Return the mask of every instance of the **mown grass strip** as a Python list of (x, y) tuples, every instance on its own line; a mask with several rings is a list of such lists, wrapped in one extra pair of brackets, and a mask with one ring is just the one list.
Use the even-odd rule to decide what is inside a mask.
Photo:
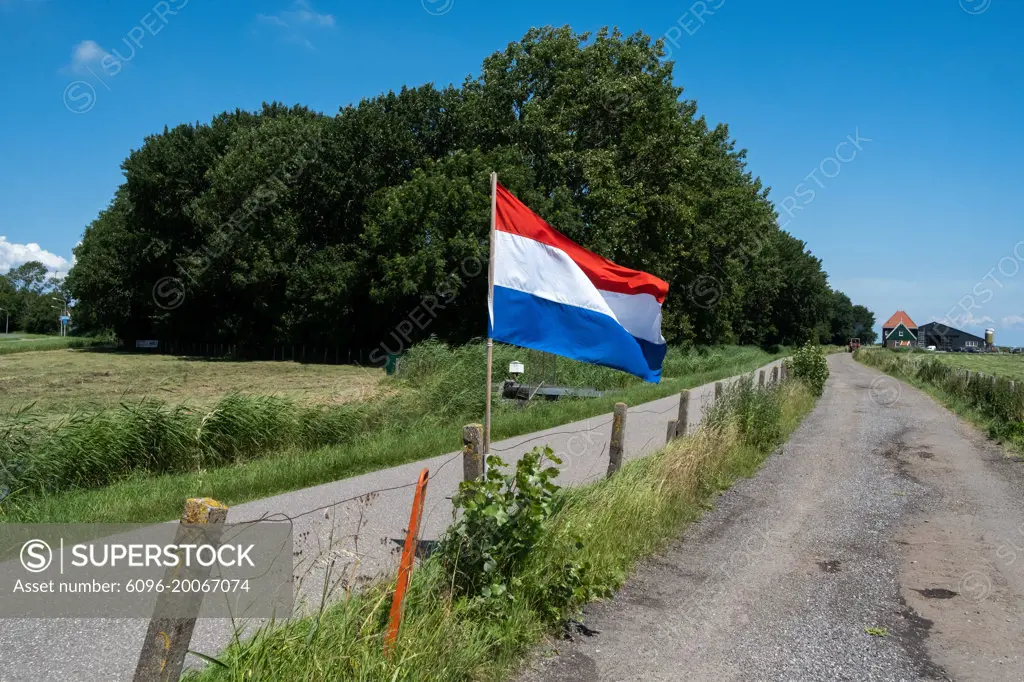
[[(354, 592), (310, 617), (264, 627), (252, 638), (235, 644), (217, 658), (221, 665), (192, 674), (200, 681), (270, 679), (337, 680), (495, 680), (505, 678), (519, 663), (524, 652), (553, 631), (550, 617), (552, 586), (562, 584), (566, 564), (587, 566), (585, 579), (591, 588), (611, 590), (621, 585), (637, 562), (678, 536), (683, 525), (699, 517), (709, 498), (741, 476), (751, 476), (780, 443), (784, 442), (814, 405), (815, 398), (797, 381), (766, 391), (752, 391), (749, 386), (728, 394), (724, 405), (693, 436), (675, 441), (661, 452), (626, 464), (614, 478), (580, 488), (560, 491), (557, 511), (549, 518), (545, 539), (531, 553), (511, 598), (485, 599), (452, 596), (451, 580), (438, 556), (429, 558), (418, 567), (406, 598), (406, 609), (398, 644), (391, 658), (384, 655), (382, 645), (391, 587), (386, 580)], [(584, 604), (571, 593), (553, 606), (567, 614)]]

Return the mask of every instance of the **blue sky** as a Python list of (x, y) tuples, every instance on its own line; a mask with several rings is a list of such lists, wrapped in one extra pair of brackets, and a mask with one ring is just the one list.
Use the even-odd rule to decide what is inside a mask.
[[(998, 342), (1024, 346), (1024, 231), (1019, 200), (1024, 152), (1024, 40), (1024, 3), (1016, 0), (923, 0), (856, 2), (729, 0), (655, 2), (418, 0), (355, 3), (323, 0), (109, 3), (62, 0), (0, 0), (0, 91), (5, 94), (0, 123), (0, 272), (32, 257), (64, 271), (84, 228), (109, 201), (121, 178), (119, 163), (150, 134), (181, 122), (206, 121), (224, 109), (256, 109), (263, 100), (304, 104), (325, 112), (405, 84), (458, 82), (477, 71), (484, 56), (517, 39), (531, 26), (568, 24), (581, 31), (609, 25), (669, 38), (677, 81), (712, 122), (727, 122), (739, 145), (748, 149), (751, 170), (770, 186), (784, 226), (822, 258), (833, 284), (875, 311), (879, 324), (901, 307), (920, 324), (934, 318), (973, 331), (994, 326)], [(117, 54), (125, 64), (114, 76), (100, 64), (107, 54)]]

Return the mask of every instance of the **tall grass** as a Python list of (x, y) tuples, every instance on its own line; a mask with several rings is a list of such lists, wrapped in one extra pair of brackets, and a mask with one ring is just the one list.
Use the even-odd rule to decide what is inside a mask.
[(55, 493), (73, 488), (99, 488), (140, 471), (157, 474), (206, 469), (240, 463), (286, 447), (312, 448), (349, 442), (372, 416), (362, 405), (327, 408), (304, 407), (284, 398), (231, 394), (207, 411), (150, 399), (122, 404), (117, 409), (74, 413), (54, 422), (34, 415), (30, 409), (17, 410), (0, 417), (0, 486), (23, 495)]
[[(387, 378), (374, 397), (335, 407), (306, 406), (281, 397), (230, 394), (210, 409), (168, 404), (151, 399), (121, 405), (115, 409), (77, 412), (55, 421), (26, 408), (0, 415), (0, 517), (10, 521), (158, 521), (175, 517), (183, 495), (209, 495), (230, 505), (455, 450), (460, 446), (460, 425), (482, 419), (484, 396), (484, 345), (478, 344), (452, 348), (433, 341), (410, 349), (399, 376)], [(755, 348), (725, 348), (685, 352), (672, 348), (665, 364), (666, 379), (659, 385), (646, 384), (620, 372), (560, 359), (559, 382), (608, 390), (608, 397), (532, 403), (526, 407), (496, 402), (493, 431), (496, 440), (604, 413), (619, 399), (634, 403), (657, 398), (693, 385), (753, 369), (774, 357)], [(520, 350), (499, 346), (496, 367), (523, 355)]]
[[(427, 558), (414, 573), (407, 599), (398, 644), (390, 658), (382, 650), (392, 585), (384, 580), (347, 596), (315, 616), (266, 626), (247, 641), (235, 643), (219, 659), (221, 663), (194, 675), (201, 680), (301, 679), (306, 680), (486, 680), (504, 678), (528, 648), (550, 632), (551, 589), (567, 564), (586, 564), (590, 581), (611, 590), (620, 586), (640, 559), (656, 551), (678, 535), (682, 525), (699, 517), (710, 494), (729, 486), (736, 477), (752, 475), (760, 464), (795, 428), (814, 403), (814, 397), (797, 381), (758, 392), (747, 382), (732, 390), (693, 436), (672, 442), (664, 451), (627, 464), (611, 479), (584, 487), (559, 491), (554, 514), (548, 519), (544, 542), (531, 549), (512, 598), (487, 602), (455, 596), (438, 557)], [(567, 616), (583, 605), (577, 595), (567, 594), (554, 606)]]
[[(398, 403), (419, 413), (425, 405), (440, 415), (481, 415), (484, 408), (486, 371), (485, 362), (486, 346), (476, 343), (453, 348), (432, 340), (415, 346), (402, 358), (400, 374), (394, 380), (396, 386), (405, 389), (402, 393), (406, 400)], [(719, 370), (735, 368), (737, 373), (765, 364), (776, 356), (754, 347), (684, 348), (669, 347), (663, 366), (663, 379), (700, 376)], [(651, 385), (632, 375), (604, 367), (557, 358), (556, 382), (563, 386), (592, 388), (603, 391), (615, 392)], [(500, 344), (494, 347), (494, 383), (500, 383), (510, 362), (527, 360), (528, 351)], [(540, 383), (543, 379), (527, 361), (526, 372), (519, 380), (524, 383)]]

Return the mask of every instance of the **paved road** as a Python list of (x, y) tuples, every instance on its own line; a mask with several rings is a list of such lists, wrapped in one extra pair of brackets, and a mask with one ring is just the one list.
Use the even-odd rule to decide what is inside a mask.
[[(551, 644), (533, 660), (521, 679), (548, 682), (576, 680), (1024, 680), (1024, 465), (1005, 458), (1000, 450), (924, 394), (861, 365), (845, 354), (830, 357), (832, 373), (824, 397), (781, 452), (773, 456), (755, 478), (740, 482), (716, 501), (716, 507), (662, 555), (645, 562), (613, 600), (586, 609), (585, 625), (593, 634)], [(870, 636), (864, 630), (883, 627), (889, 636)]]
[[(453, 512), (450, 500), (463, 476), (460, 452), (438, 457), (240, 505), (229, 510), (228, 522), (291, 517), (296, 541), (296, 575), (300, 577), (303, 592), (314, 605), (319, 602), (325, 578), (324, 567), (337, 560), (329, 590), (338, 590), (338, 576), (368, 579), (393, 572), (408, 519), (415, 481), (424, 466), (431, 472), (423, 525), (423, 539), (436, 539), (450, 523)], [(0, 681), (130, 679), (146, 628), (144, 620), (111, 619), (7, 620), (0, 622)], [(605, 415), (492, 444), (492, 450), (510, 463), (536, 445), (549, 445), (563, 460), (559, 481), (563, 485), (586, 483), (606, 475), (611, 414)], [(628, 413), (624, 459), (640, 457), (655, 451), (664, 445), (667, 422), (678, 414), (678, 395), (633, 407)], [(231, 639), (230, 621), (209, 619), (198, 622), (191, 648), (215, 656)], [(696, 425), (713, 399), (713, 384), (691, 389), (689, 415), (691, 427)], [(369, 501), (355, 498), (383, 489)]]

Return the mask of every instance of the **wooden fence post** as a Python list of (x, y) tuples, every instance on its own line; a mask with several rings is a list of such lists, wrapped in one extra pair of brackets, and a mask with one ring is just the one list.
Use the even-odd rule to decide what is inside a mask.
[(688, 411), (690, 400), (690, 393), (687, 389), (680, 393), (678, 411), (676, 423), (677, 425), (675, 437), (682, 437), (686, 436), (688, 429)]
[(479, 424), (464, 425), (463, 434), (463, 457), (464, 481), (471, 481), (478, 480), (483, 477), (483, 461), (482, 456), (483, 426)]
[(759, 371), (759, 376), (758, 383), (760, 388), (763, 388), (765, 385), (765, 379), (766, 375), (765, 370), (763, 370), (763, 369)]
[(609, 450), (610, 458), (607, 473), (608, 477), (612, 476), (621, 466), (623, 447), (625, 436), (627, 409), (627, 404), (620, 402), (615, 404)]
[(390, 610), (388, 630), (385, 640), (385, 651), (390, 654), (397, 639), (403, 612), (403, 603), (413, 566), (420, 533), (426, 490), (430, 472), (426, 468), (421, 471), (414, 496), (407, 534), (403, 549), (396, 586)]
[(678, 426), (678, 421), (674, 419), (668, 421), (666, 436), (666, 443), (670, 443), (674, 439), (676, 438)]
[(720, 382), (716, 382), (714, 389), (715, 401), (719, 400), (723, 394), (723, 384)]
[[(179, 679), (202, 603), (203, 593), (199, 591), (180, 593), (163, 592), (158, 597), (138, 661), (134, 677), (135, 682), (175, 681)], [(218, 544), (228, 510), (226, 506), (209, 498), (187, 499), (174, 544)], [(173, 579), (197, 579), (202, 581), (209, 577), (213, 567), (194, 566), (189, 568), (176, 567), (167, 569), (165, 584), (170, 585)], [(188, 613), (189, 617), (181, 617), (181, 613)]]
[(771, 374), (771, 382), (773, 385), (779, 382), (779, 366), (773, 366)]

